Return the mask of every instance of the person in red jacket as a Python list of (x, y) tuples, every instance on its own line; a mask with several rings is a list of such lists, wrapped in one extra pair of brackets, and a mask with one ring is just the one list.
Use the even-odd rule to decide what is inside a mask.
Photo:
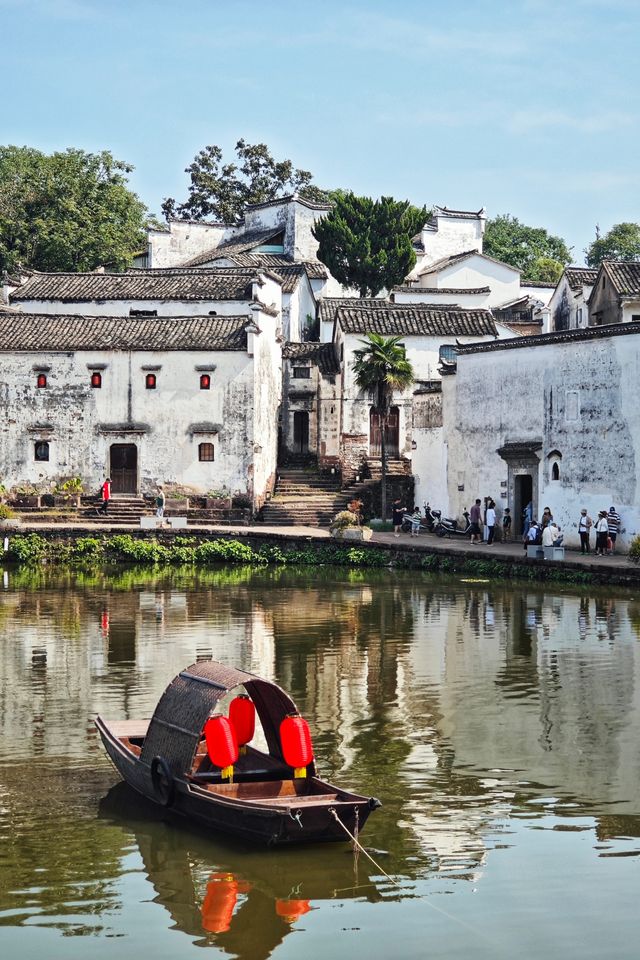
[(108, 476), (103, 483), (101, 488), (102, 500), (102, 505), (99, 512), (107, 516), (109, 502), (111, 498), (111, 482)]

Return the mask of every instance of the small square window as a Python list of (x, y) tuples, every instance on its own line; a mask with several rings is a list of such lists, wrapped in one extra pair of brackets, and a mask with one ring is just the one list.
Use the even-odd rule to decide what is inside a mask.
[(39, 373), (37, 377), (37, 388), (47, 388), (47, 375), (44, 373)]
[(457, 354), (455, 345), (445, 344), (447, 345), (441, 345), (439, 349), (439, 360), (451, 361), (456, 362)]
[(145, 379), (145, 385), (146, 389), (152, 390), (156, 389), (157, 379), (155, 373), (147, 373)]
[(48, 441), (36, 441), (34, 445), (34, 459), (38, 462), (48, 462), (50, 458), (50, 449)]
[(100, 372), (94, 371), (91, 375), (90, 383), (92, 388), (97, 388), (97, 389), (101, 388), (102, 384), (102, 376)]
[(309, 379), (311, 376), (311, 371), (310, 367), (293, 367), (293, 375), (294, 379)]
[(201, 443), (198, 448), (199, 454), (199, 461), (204, 462), (210, 462), (214, 461), (214, 444), (210, 443)]
[(201, 374), (200, 379), (200, 390), (209, 390), (211, 385), (211, 376), (208, 374)]

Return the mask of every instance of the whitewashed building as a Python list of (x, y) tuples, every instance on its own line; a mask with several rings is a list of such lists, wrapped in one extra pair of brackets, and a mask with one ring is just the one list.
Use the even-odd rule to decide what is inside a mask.
[(462, 347), (458, 351), (456, 374), (443, 380), (443, 432), (447, 452), (446, 473), (449, 509), (458, 514), (477, 497), (491, 496), (497, 501), (499, 517), (507, 504), (511, 509), (516, 534), (520, 533), (523, 507), (532, 499), (536, 516), (548, 505), (564, 532), (567, 545), (578, 546), (577, 523), (581, 508), (585, 506), (595, 521), (599, 511), (614, 506), (623, 518), (619, 544), (623, 551), (640, 531), (640, 490), (637, 465), (640, 461), (640, 323), (621, 323)]
[(598, 271), (590, 268), (577, 266), (570, 266), (565, 269), (554, 290), (548, 305), (550, 317), (550, 330), (554, 331), (576, 329), (580, 329), (589, 325), (589, 313), (588, 302)]

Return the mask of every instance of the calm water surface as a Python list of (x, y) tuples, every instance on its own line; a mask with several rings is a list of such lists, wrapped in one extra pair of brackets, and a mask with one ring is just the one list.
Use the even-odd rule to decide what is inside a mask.
[[(415, 574), (332, 571), (254, 571), (237, 568), (204, 573), (127, 571), (114, 575), (8, 573), (0, 599), (0, 956), (10, 958), (184, 958), (203, 948), (212, 955), (247, 958), (426, 958), (634, 958), (638, 956), (640, 838), (640, 598), (622, 591), (592, 592), (431, 578)], [(382, 799), (385, 806), (369, 819), (362, 840), (394, 884), (362, 855), (356, 863), (347, 844), (259, 852), (167, 821), (118, 782), (92, 727), (96, 712), (117, 719), (149, 716), (168, 681), (195, 658), (209, 656), (276, 680), (291, 693), (312, 727), (320, 772), (329, 779)]]

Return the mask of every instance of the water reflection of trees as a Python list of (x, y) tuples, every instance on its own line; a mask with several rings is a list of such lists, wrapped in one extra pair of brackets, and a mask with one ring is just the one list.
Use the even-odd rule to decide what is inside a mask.
[[(367, 825), (366, 842), (390, 853), (384, 869), (405, 874), (434, 867), (449, 856), (475, 868), (484, 858), (484, 837), (496, 817), (549, 789), (577, 799), (579, 812), (635, 795), (640, 773), (628, 729), (637, 704), (633, 606), (625, 597), (498, 584), (461, 584), (414, 574), (370, 571), (233, 568), (225, 569), (125, 570), (110, 574), (36, 573), (32, 590), (25, 578), (8, 592), (0, 631), (18, 623), (33, 625), (22, 662), (0, 650), (13, 681), (0, 690), (0, 729), (7, 733), (17, 684), (27, 693), (15, 724), (17, 742), (27, 735), (30, 756), (52, 755), (52, 727), (67, 725), (70, 743), (58, 749), (89, 750), (94, 764), (102, 762), (86, 728), (86, 717), (106, 705), (113, 715), (134, 716), (150, 712), (164, 684), (191, 658), (211, 655), (276, 679), (290, 692), (311, 723), (322, 775), (382, 798), (385, 806)], [(67, 698), (54, 700), (53, 690), (65, 675)], [(529, 782), (511, 790), (510, 778)]]

